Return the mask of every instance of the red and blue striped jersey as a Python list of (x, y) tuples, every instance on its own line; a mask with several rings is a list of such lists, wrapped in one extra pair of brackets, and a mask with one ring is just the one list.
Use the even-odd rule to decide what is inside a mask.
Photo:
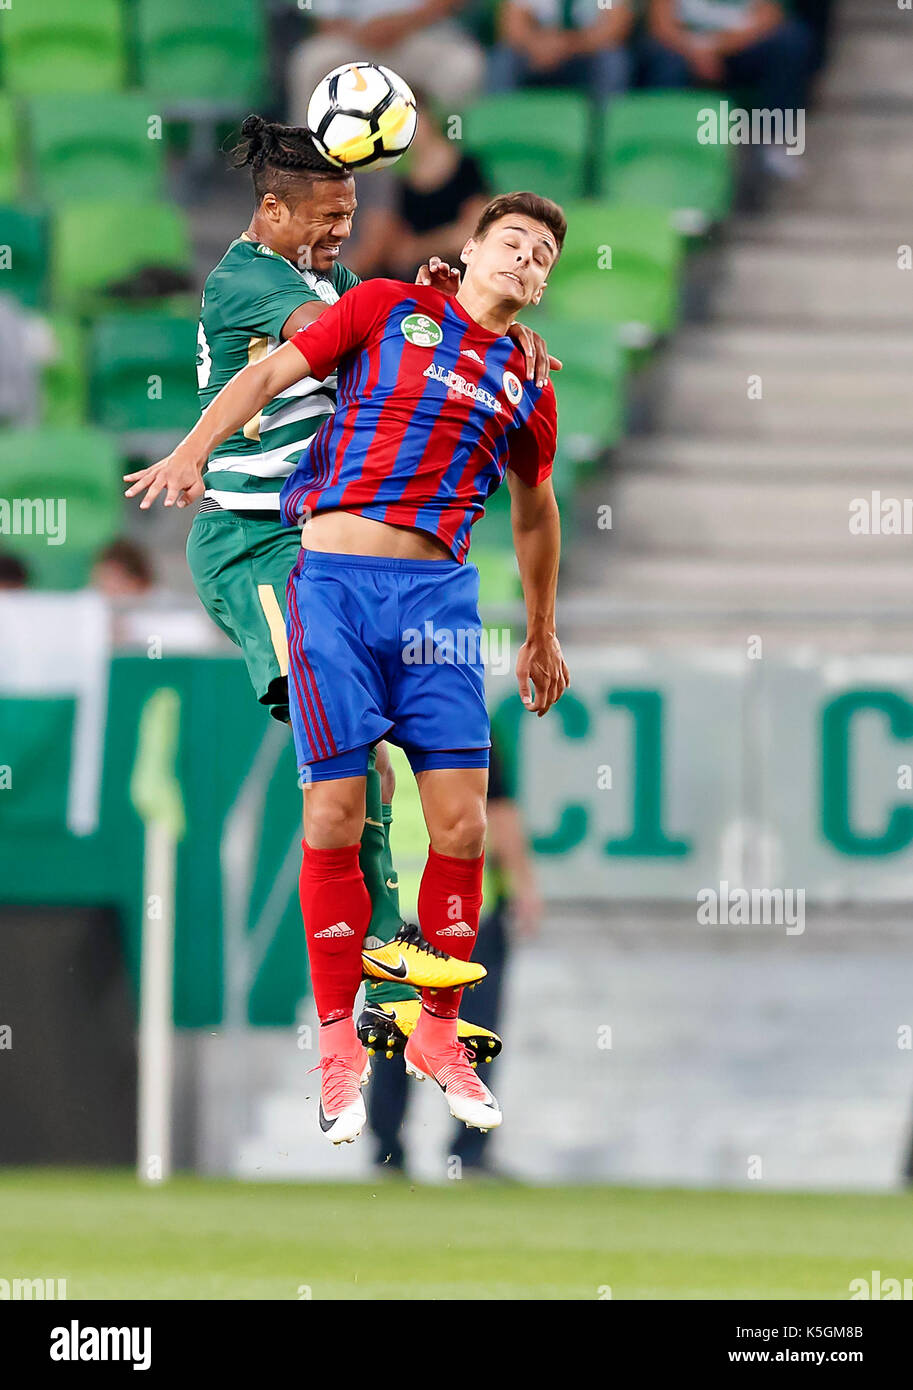
[(284, 523), (299, 524), (306, 515), (332, 510), (353, 511), (375, 520), (426, 531), (443, 541), (461, 563), (469, 550), (471, 525), (483, 514), (486, 499), (501, 484), (508, 466), (531, 487), (545, 480), (552, 472), (558, 423), (552, 384), (540, 390), (526, 378), (525, 358), (513, 339), (490, 332), (474, 321), (455, 299), (434, 289), (377, 279), (357, 286), (290, 340), (303, 353), (314, 376), (321, 380), (338, 368), (337, 410), (316, 434), (280, 493)]

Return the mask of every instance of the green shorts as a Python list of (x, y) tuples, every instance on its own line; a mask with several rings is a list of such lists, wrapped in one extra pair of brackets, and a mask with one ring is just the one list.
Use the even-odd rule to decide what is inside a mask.
[(188, 536), (187, 559), (197, 592), (210, 617), (241, 649), (256, 696), (277, 720), (288, 722), (288, 655), (285, 625), (286, 581), (299, 556), (300, 530), (283, 526), (277, 516), (254, 516), (224, 511), (198, 513)]

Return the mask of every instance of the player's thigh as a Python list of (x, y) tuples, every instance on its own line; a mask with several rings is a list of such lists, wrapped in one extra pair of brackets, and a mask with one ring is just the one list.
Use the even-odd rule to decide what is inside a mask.
[(472, 565), (455, 565), (438, 575), (414, 579), (403, 613), (402, 651), (391, 676), (393, 731), (390, 737), (406, 749), (425, 753), (440, 750), (487, 749), (490, 745), (490, 722), (486, 703), (484, 663), (482, 656), (483, 632), (478, 610), (478, 573)]
[(482, 853), (485, 839), (488, 769), (483, 767), (431, 768), (417, 773), (416, 778), (422, 803), (422, 809), (432, 846), (438, 853), (471, 859)]
[(386, 596), (385, 574), (349, 564), (349, 557), (303, 552), (288, 586), (289, 703), (299, 769), (304, 780), (316, 779), (318, 764), (375, 743), (389, 728), (385, 677), (376, 660), (376, 614), (384, 611)]
[(240, 647), (256, 697), (279, 719), (288, 720), (287, 672), (288, 654), (285, 624), (286, 582), (300, 550), (298, 533), (271, 518), (250, 521), (230, 513), (203, 513), (195, 519), (188, 541), (187, 557), (197, 592), (207, 611)]

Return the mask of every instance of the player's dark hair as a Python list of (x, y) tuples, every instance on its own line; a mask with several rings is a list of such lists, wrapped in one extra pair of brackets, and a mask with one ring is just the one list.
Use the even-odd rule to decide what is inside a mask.
[(231, 152), (233, 168), (251, 167), (254, 189), (258, 202), (269, 192), (292, 207), (304, 193), (303, 185), (314, 179), (345, 179), (352, 175), (328, 163), (319, 152), (308, 129), (268, 122), (259, 115), (252, 114), (246, 117), (240, 128), (241, 139)]
[(567, 231), (567, 222), (562, 208), (551, 200), (529, 192), (514, 192), (498, 196), (490, 201), (482, 211), (473, 235), (474, 239), (481, 240), (494, 223), (505, 217), (516, 214), (524, 215), (543, 224), (555, 237), (557, 248), (556, 260), (561, 253)]

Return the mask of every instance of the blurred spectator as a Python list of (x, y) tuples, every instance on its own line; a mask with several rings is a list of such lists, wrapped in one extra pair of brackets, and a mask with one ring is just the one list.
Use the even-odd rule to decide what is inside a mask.
[(289, 94), (292, 124), (307, 125), (307, 105), (316, 86), (330, 71), (350, 61), (375, 61), (396, 70), (409, 84), (423, 84), (432, 96), (449, 106), (457, 106), (480, 88), (484, 74), (484, 56), (479, 44), (452, 19), (463, 7), (461, 0), (320, 0), (319, 17), (315, 17), (316, 33), (297, 47), (291, 58), (289, 72)]
[(474, 156), (444, 135), (434, 114), (429, 112), (426, 95), (418, 92), (420, 112), (416, 135), (401, 177), (397, 179), (390, 207), (371, 207), (362, 217), (357, 251), (347, 258), (351, 269), (363, 277), (382, 274), (411, 282), (419, 265), (435, 254), (458, 266), (460, 252), (473, 231), (489, 193), (482, 170)]
[(28, 426), (37, 423), (39, 412), (40, 368), (54, 356), (54, 341), (49, 325), (39, 316), (25, 310), (11, 297), (0, 295), (0, 419), (13, 425)]
[(142, 597), (147, 595), (154, 589), (155, 577), (151, 563), (144, 549), (136, 543), (123, 537), (111, 543), (101, 551), (94, 562), (91, 578), (91, 585), (108, 598), (119, 599)]
[[(465, 991), (460, 1016), (497, 1032), (512, 936), (530, 937), (540, 929), (542, 905), (520, 812), (507, 787), (504, 768), (493, 743), (489, 771), (488, 818), (483, 912), (473, 958), (484, 965), (489, 973), (471, 992)], [(411, 1085), (400, 1057), (389, 1060), (377, 1055), (367, 1099), (370, 1123), (376, 1139), (375, 1163), (387, 1171), (403, 1171), (407, 1165), (403, 1131)], [(488, 1159), (487, 1149), (490, 1135), (458, 1123), (448, 1153), (461, 1159), (461, 1175), (482, 1174), (497, 1176)], [(483, 1079), (488, 1085), (491, 1068), (485, 1065)]]
[(623, 46), (631, 29), (634, 15), (626, 0), (618, 0), (607, 10), (596, 9), (590, 0), (507, 0), (500, 13), (499, 41), (491, 56), (490, 85), (494, 91), (508, 91), (524, 85), (575, 86), (587, 89), (597, 99), (625, 89), (629, 78), (629, 56)]
[[(643, 54), (643, 75), (646, 85), (659, 88), (684, 87), (705, 83), (714, 86), (757, 86), (759, 106), (773, 110), (805, 109), (814, 54), (810, 31), (800, 20), (789, 18), (779, 0), (650, 0)], [(762, 152), (765, 164), (772, 172), (793, 175), (799, 171), (796, 161), (786, 158), (783, 148), (771, 147)]]
[(29, 582), (29, 575), (25, 564), (17, 557), (8, 553), (0, 552), (0, 591), (11, 591), (27, 589)]

